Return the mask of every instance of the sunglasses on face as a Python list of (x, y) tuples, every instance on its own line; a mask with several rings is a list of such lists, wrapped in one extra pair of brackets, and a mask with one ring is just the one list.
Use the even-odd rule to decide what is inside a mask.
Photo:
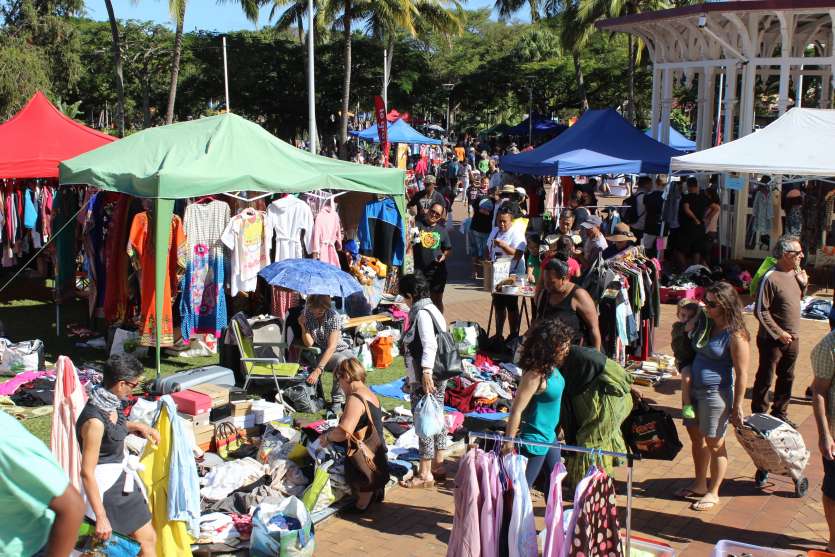
[(442, 214), (438, 212), (433, 210), (429, 210), (428, 213), (429, 217), (430, 216), (441, 218), (443, 216)]

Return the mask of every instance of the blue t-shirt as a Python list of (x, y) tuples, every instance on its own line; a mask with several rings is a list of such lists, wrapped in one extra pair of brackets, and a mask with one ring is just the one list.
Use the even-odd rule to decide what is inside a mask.
[[(559, 370), (555, 368), (546, 383), (546, 387), (543, 392), (534, 395), (523, 413), (519, 437), (526, 440), (544, 443), (553, 443), (556, 437), (556, 429), (560, 416), (561, 401), (565, 385), (565, 381)], [(524, 445), (525, 450), (533, 455), (545, 455), (549, 449), (545, 447)]]
[(693, 388), (728, 388), (733, 386), (733, 365), (730, 347), (731, 333), (726, 330), (710, 338), (706, 345), (696, 348), (696, 355), (691, 368)]

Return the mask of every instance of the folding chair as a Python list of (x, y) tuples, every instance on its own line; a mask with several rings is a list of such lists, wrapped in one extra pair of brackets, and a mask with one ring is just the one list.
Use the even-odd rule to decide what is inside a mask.
[[(276, 401), (294, 410), (283, 401), (282, 391), (279, 381), (279, 377), (286, 379), (293, 378), (299, 371), (299, 363), (287, 363), (282, 356), (270, 357), (257, 357), (256, 348), (251, 339), (241, 334), (240, 328), (237, 322), (233, 319), (231, 324), (236, 343), (240, 351), (242, 369), (246, 376), (243, 388), (247, 389), (251, 381), (268, 380), (272, 379), (276, 388)], [(281, 355), (286, 347), (286, 343), (274, 343), (280, 350)]]

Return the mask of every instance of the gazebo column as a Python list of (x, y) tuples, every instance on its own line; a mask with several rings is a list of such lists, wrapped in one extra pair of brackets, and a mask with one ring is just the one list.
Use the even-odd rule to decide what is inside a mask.
[(782, 62), (780, 66), (778, 97), (778, 116), (782, 115), (787, 111), (789, 97), (790, 75), (790, 65), (786, 62)]
[(658, 141), (659, 137), (658, 125), (660, 121), (660, 105), (662, 70), (655, 65), (653, 67), (652, 89), (651, 102), (651, 136)]
[(715, 69), (712, 67), (705, 67), (701, 77), (704, 82), (703, 95), (703, 101), (699, 109), (699, 119), (702, 128), (700, 149), (705, 149), (711, 147), (712, 143), (715, 109)]
[[(740, 98), (739, 130), (739, 137), (745, 136), (753, 132), (754, 118), (754, 94), (757, 66), (753, 61), (749, 61), (743, 68), (741, 83)], [(742, 258), (745, 244), (745, 234), (747, 226), (746, 220), (748, 192), (747, 181), (743, 188), (736, 197), (735, 210), (736, 222), (734, 228), (734, 240), (732, 246), (731, 258)]]
[(819, 108), (827, 109), (831, 107), (831, 90), (832, 92), (831, 82), (833, 73), (831, 68), (824, 68), (824, 71), (821, 77), (821, 92), (819, 102)]
[(735, 124), (735, 115), (738, 101), (737, 96), (737, 68), (736, 63), (725, 67), (724, 99), (723, 104), (724, 118), (723, 135), (722, 139), (724, 143), (734, 140)]
[(673, 101), (673, 68), (666, 67), (662, 71), (661, 104), (661, 120), (660, 124), (661, 132), (658, 140), (665, 144), (669, 144), (670, 118)]

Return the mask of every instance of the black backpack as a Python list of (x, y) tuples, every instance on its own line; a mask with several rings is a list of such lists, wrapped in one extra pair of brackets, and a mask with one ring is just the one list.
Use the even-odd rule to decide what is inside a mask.
[(642, 215), (638, 210), (638, 204), (639, 196), (645, 195), (645, 192), (638, 192), (628, 197), (625, 201), (626, 209), (623, 211), (621, 220), (630, 226), (638, 222)]

